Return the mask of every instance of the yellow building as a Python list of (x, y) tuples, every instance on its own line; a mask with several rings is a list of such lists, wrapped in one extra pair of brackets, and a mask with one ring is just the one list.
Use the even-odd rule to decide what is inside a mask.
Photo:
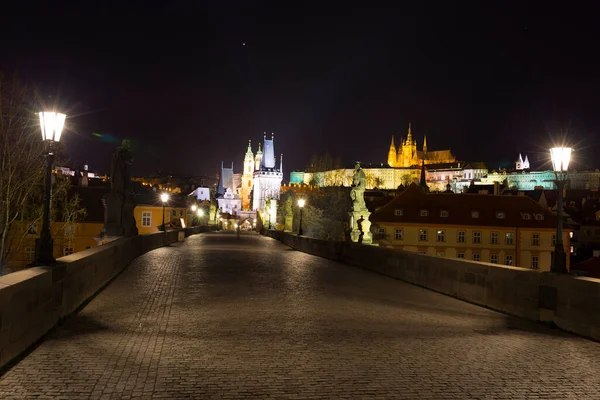
[(391, 144), (388, 153), (388, 164), (390, 167), (405, 168), (416, 166), (421, 166), (423, 159), (426, 164), (452, 163), (456, 161), (450, 150), (428, 151), (426, 136), (424, 139), (422, 151), (418, 151), (416, 141), (412, 138), (411, 125), (409, 122), (408, 133), (405, 141), (401, 140), (400, 146), (397, 149), (394, 142), (394, 136), (392, 136)]
[[(81, 220), (67, 224), (61, 221), (52, 221), (50, 228), (54, 247), (54, 258), (58, 258), (93, 247), (103, 243), (101, 235), (104, 225), (104, 212), (103, 197), (109, 190), (105, 187), (82, 187), (76, 186), (69, 189), (69, 197), (77, 194), (80, 199), (80, 206), (86, 210), (85, 216)], [(10, 257), (8, 261), (8, 272), (26, 267), (34, 260), (35, 250), (35, 240), (40, 236), (42, 221), (36, 222), (19, 222), (12, 225), (8, 240), (11, 244)], [(159, 199), (146, 201), (153, 204), (138, 204), (134, 210), (134, 216), (139, 234), (157, 233), (162, 222), (162, 215), (163, 209)], [(186, 203), (180, 200), (174, 199), (168, 202), (165, 208), (165, 222), (168, 229), (190, 225), (193, 215), (189, 213), (189, 209)], [(151, 192), (147, 199), (153, 199), (158, 196), (155, 192)]]
[[(511, 196), (441, 193), (426, 194), (417, 186), (413, 184), (370, 217), (373, 223), (376, 241), (379, 245), (429, 255), (454, 258), (463, 258), (477, 261), (539, 269), (543, 271), (550, 271), (557, 222), (556, 217), (527, 196)], [(569, 230), (565, 229), (563, 236), (563, 243), (567, 255), (570, 249), (570, 239)], [(567, 257), (567, 268), (569, 268), (569, 257)]]

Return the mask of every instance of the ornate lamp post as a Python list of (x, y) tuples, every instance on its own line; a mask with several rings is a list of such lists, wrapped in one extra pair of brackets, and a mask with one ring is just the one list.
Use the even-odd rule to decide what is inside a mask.
[(302, 222), (303, 213), (303, 209), (305, 205), (305, 200), (303, 199), (299, 199), (298, 201), (298, 205), (300, 208), (300, 221), (298, 234), (299, 236), (303, 235)]
[(568, 147), (556, 147), (550, 149), (552, 162), (556, 177), (556, 184), (558, 193), (557, 208), (557, 225), (555, 246), (551, 271), (557, 273), (567, 273), (566, 262), (566, 255), (563, 243), (563, 195), (564, 185), (567, 175), (567, 171), (572, 149)]
[(167, 203), (169, 199), (169, 197), (168, 193), (162, 193), (161, 196), (161, 200), (163, 205), (162, 220), (162, 227), (164, 232), (166, 232), (165, 219), (165, 208)]
[(42, 137), (47, 149), (46, 162), (45, 166), (46, 170), (43, 215), (42, 228), (40, 238), (36, 240), (35, 249), (35, 264), (50, 263), (54, 261), (53, 252), (53, 241), (50, 230), (50, 208), (52, 192), (52, 166), (54, 157), (53, 148), (53, 143), (59, 142), (66, 118), (65, 114), (53, 112), (40, 112), (39, 114)]

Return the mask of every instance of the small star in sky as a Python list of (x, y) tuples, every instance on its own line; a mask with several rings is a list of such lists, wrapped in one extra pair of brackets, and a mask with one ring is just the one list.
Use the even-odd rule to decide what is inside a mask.
[(242, 46), (246, 46), (246, 42), (242, 42)]

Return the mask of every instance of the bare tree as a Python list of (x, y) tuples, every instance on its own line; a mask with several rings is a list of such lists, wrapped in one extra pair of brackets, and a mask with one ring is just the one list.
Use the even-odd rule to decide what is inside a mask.
[(2, 274), (12, 247), (21, 241), (14, 238), (9, 238), (9, 234), (15, 222), (31, 222), (40, 218), (39, 208), (32, 205), (32, 200), (41, 195), (41, 184), (43, 180), (44, 147), (39, 130), (39, 121), (33, 110), (34, 100), (33, 93), (21, 82), (16, 77), (10, 78), (0, 75), (0, 274)]

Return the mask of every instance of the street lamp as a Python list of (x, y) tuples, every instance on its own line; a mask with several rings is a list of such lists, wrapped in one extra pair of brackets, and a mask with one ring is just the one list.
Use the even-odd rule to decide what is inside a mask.
[(298, 205), (300, 208), (300, 222), (298, 234), (299, 236), (303, 235), (302, 222), (303, 213), (303, 209), (305, 205), (305, 199), (299, 199), (298, 201)]
[(190, 208), (191, 209), (192, 217), (192, 226), (194, 226), (194, 224), (196, 216), (193, 214), (196, 214), (197, 206), (196, 204), (192, 204)]
[(567, 171), (570, 160), (572, 148), (568, 147), (556, 147), (550, 149), (553, 168), (556, 176), (556, 184), (558, 193), (557, 208), (557, 224), (555, 246), (551, 271), (557, 273), (567, 273), (566, 262), (566, 255), (564, 248), (562, 235), (563, 231), (563, 195), (564, 185), (567, 175)]
[(162, 193), (161, 195), (161, 199), (163, 206), (162, 221), (162, 225), (163, 231), (167, 232), (166, 231), (165, 220), (165, 211), (166, 203), (168, 202), (169, 198), (169, 194), (167, 193)]
[(50, 230), (50, 208), (52, 192), (52, 166), (54, 157), (53, 148), (53, 143), (59, 142), (66, 118), (65, 114), (53, 112), (40, 112), (39, 114), (42, 137), (47, 149), (46, 162), (46, 170), (42, 227), (40, 238), (36, 240), (35, 249), (35, 264), (41, 264), (54, 262), (53, 251), (53, 241)]

